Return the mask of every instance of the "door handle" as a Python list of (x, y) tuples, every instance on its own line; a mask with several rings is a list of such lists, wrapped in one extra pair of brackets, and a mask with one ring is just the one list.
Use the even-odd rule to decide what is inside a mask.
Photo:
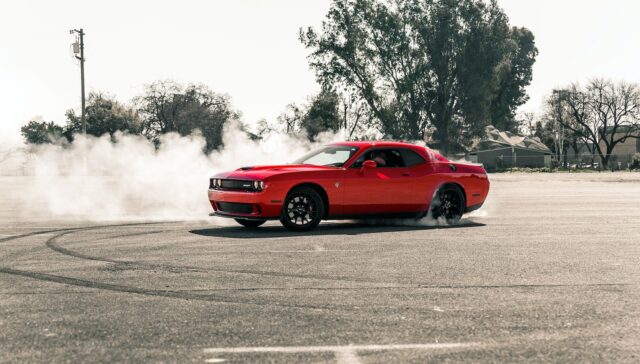
[(401, 176), (410, 176), (410, 173), (406, 172), (401, 174), (403, 175)]

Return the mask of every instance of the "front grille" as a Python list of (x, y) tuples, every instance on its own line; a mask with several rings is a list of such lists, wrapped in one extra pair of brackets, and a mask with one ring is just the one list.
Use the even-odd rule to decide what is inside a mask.
[(251, 214), (253, 211), (253, 205), (251, 204), (238, 203), (224, 202), (217, 202), (218, 208), (219, 206), (220, 211), (225, 212), (239, 214)]
[(223, 179), (221, 181), (221, 186), (217, 188), (214, 184), (214, 180), (213, 177), (210, 181), (209, 188), (214, 189), (226, 190), (233, 191), (243, 191), (256, 192), (261, 190), (259, 189), (255, 189), (253, 181), (245, 180)]
[(224, 189), (245, 190), (254, 190), (253, 181), (223, 179), (222, 182), (222, 188)]

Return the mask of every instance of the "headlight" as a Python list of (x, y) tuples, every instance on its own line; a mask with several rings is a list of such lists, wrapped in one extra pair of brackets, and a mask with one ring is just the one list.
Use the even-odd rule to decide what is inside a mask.
[(254, 181), (254, 189), (257, 190), (262, 190), (264, 186), (264, 182), (262, 181)]
[(222, 180), (220, 179), (216, 179), (216, 187), (221, 188), (222, 186)]

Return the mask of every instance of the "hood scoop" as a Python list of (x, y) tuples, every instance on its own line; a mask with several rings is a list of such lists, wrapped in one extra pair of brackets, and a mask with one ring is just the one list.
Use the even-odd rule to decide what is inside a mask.
[(241, 167), (240, 170), (245, 171), (251, 170), (255, 168), (256, 167), (251, 166), (247, 166), (245, 167)]

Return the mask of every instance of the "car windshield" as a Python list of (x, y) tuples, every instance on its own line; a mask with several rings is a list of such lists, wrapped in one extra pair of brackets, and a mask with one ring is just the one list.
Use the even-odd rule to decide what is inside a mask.
[(324, 166), (341, 167), (356, 153), (359, 148), (352, 146), (328, 146), (321, 149), (313, 151), (307, 154), (293, 162), (295, 164), (307, 164)]

